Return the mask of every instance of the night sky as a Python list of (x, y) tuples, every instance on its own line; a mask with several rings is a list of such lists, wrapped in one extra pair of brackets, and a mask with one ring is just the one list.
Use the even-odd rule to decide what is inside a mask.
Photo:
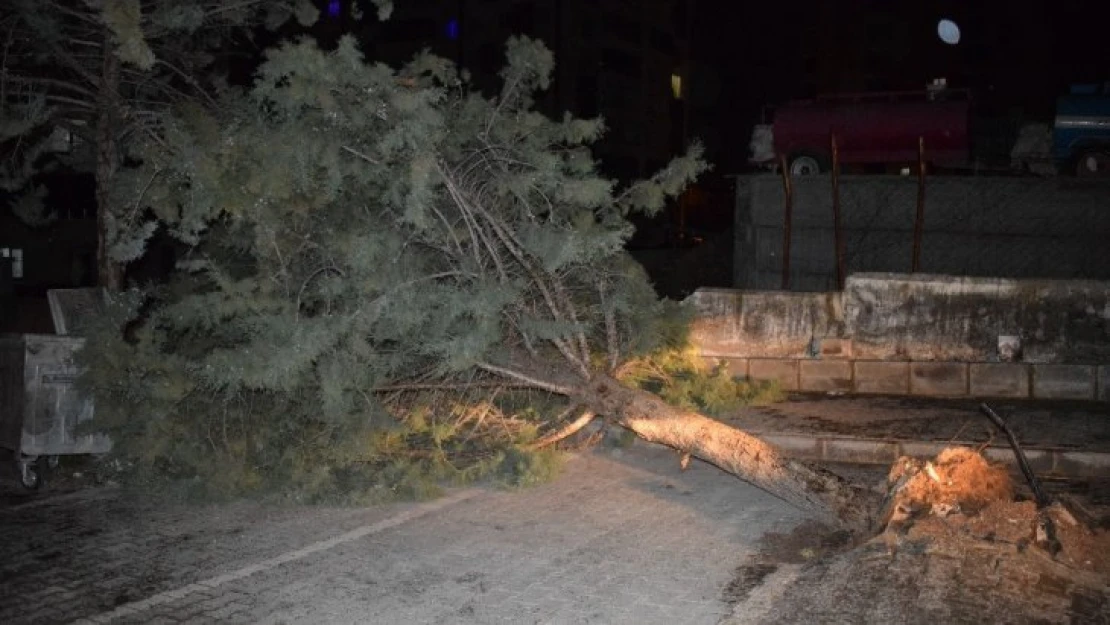
[[(1066, 92), (1069, 83), (1110, 81), (1110, 44), (1099, 9), (1101, 2), (1066, 0), (1058, 1), (936, 0), (912, 2), (893, 0), (798, 0), (754, 3), (699, 0), (695, 28), (695, 59), (717, 73), (721, 87), (714, 116), (707, 124), (717, 126), (729, 144), (746, 146), (751, 124), (759, 118), (761, 106), (825, 92), (920, 89), (933, 77), (946, 77), (951, 87), (971, 88), (980, 113), (990, 116), (1016, 115), (1035, 120), (1051, 120), (1056, 96)], [(961, 27), (961, 42), (954, 47), (942, 43), (935, 32), (938, 20), (950, 18)], [(740, 168), (747, 155), (730, 149), (719, 155), (728, 169)]]

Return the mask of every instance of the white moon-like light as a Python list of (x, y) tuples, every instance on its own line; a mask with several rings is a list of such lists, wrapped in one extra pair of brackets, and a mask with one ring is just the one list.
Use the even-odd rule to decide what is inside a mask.
[(960, 29), (956, 23), (948, 19), (943, 19), (938, 22), (937, 31), (939, 38), (945, 43), (951, 45), (956, 45), (960, 39)]

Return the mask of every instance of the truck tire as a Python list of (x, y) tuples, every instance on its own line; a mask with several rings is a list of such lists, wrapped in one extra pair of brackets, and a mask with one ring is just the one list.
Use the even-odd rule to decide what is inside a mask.
[(17, 460), (20, 477), (20, 483), (25, 489), (34, 491), (45, 490), (48, 475), (50, 471), (49, 461), (46, 456), (40, 456), (36, 458), (25, 457), (21, 457)]
[(1075, 158), (1075, 175), (1079, 177), (1106, 177), (1110, 176), (1110, 147), (1104, 148), (1090, 148), (1079, 152)]
[(792, 176), (799, 176), (816, 175), (828, 171), (829, 167), (826, 159), (814, 153), (805, 152), (792, 155), (789, 162), (789, 171)]

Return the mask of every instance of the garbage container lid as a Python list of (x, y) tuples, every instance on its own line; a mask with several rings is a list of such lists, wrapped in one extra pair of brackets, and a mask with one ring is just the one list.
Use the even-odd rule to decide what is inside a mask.
[(47, 297), (56, 334), (61, 335), (67, 335), (75, 329), (85, 317), (102, 313), (107, 302), (107, 291), (101, 287), (61, 289), (52, 289), (47, 291)]

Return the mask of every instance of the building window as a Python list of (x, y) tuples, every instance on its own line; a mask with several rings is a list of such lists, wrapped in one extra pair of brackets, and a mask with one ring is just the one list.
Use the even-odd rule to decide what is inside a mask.
[(682, 77), (678, 74), (671, 74), (671, 91), (674, 99), (683, 99)]
[(23, 250), (19, 248), (0, 248), (0, 257), (11, 258), (12, 278), (17, 279), (22, 279), (24, 275)]

